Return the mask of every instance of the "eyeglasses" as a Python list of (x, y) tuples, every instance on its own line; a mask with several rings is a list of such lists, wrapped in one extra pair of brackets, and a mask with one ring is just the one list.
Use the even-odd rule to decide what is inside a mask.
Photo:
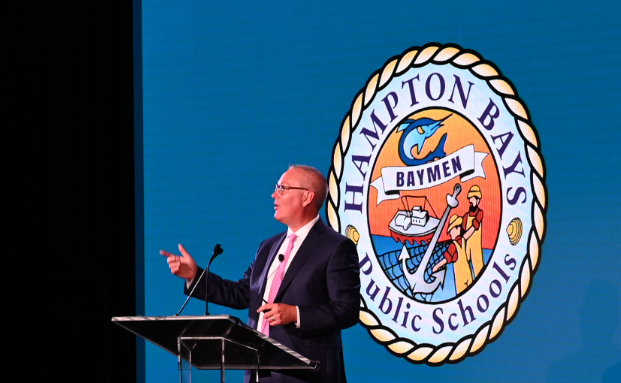
[(275, 191), (279, 191), (277, 192), (281, 195), (285, 192), (283, 191), (293, 189), (300, 190), (308, 190), (310, 189), (300, 187), (296, 187), (286, 186), (278, 184), (276, 184), (274, 188)]

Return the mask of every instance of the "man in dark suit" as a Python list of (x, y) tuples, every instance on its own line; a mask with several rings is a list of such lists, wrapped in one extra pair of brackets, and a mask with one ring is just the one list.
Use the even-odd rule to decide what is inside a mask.
[[(287, 231), (264, 240), (259, 247), (253, 262), (240, 280), (236, 281), (225, 280), (209, 272), (209, 301), (237, 309), (249, 308), (248, 324), (309, 359), (321, 362), (318, 371), (300, 370), (286, 370), (260, 373), (260, 382), (320, 382), (333, 383), (346, 382), (341, 339), (341, 331), (357, 323), (359, 314), (360, 286), (358, 257), (354, 243), (326, 225), (318, 215), (327, 197), (327, 182), (323, 174), (313, 167), (302, 165), (292, 165), (281, 177), (272, 195), (274, 199), (275, 218), (288, 227)], [(202, 271), (187, 251), (179, 244), (180, 256), (162, 250), (161, 254), (167, 257), (168, 264), (173, 274), (186, 279), (185, 294), (189, 294)], [(204, 283), (199, 283), (193, 296), (205, 297)], [(244, 380), (249, 383), (252, 373), (248, 371)]]

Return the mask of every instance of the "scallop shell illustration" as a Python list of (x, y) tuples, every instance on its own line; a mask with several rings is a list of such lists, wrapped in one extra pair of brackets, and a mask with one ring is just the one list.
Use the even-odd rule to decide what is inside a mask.
[(523, 228), (522, 221), (518, 218), (514, 218), (508, 225), (506, 230), (511, 244), (515, 246), (520, 240), (523, 232)]
[(350, 225), (349, 224), (346, 228), (345, 233), (348, 238), (349, 238), (357, 245), (360, 238), (360, 235), (358, 231), (354, 226)]

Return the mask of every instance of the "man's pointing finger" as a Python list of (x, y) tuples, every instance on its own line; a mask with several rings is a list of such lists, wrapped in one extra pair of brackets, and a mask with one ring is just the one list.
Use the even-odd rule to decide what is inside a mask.
[(169, 257), (175, 255), (171, 253), (163, 250), (160, 250), (160, 254), (168, 258)]

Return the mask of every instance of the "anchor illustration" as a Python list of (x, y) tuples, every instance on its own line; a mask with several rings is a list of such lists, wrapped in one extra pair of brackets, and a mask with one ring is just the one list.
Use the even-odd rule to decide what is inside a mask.
[(446, 269), (444, 268), (432, 274), (431, 273), (432, 281), (428, 283), (425, 279), (425, 272), (427, 268), (435, 247), (445, 225), (451, 210), (458, 206), (459, 203), (457, 197), (460, 193), (462, 189), (460, 184), (455, 184), (452, 196), (447, 193), (447, 206), (421, 261), (418, 267), (414, 273), (409, 273), (406, 265), (406, 261), (411, 258), (405, 246), (404, 247), (398, 260), (401, 261), (404, 274), (409, 283), (412, 294), (420, 293), (427, 294), (435, 292), (439, 285), (443, 284), (445, 277)]

